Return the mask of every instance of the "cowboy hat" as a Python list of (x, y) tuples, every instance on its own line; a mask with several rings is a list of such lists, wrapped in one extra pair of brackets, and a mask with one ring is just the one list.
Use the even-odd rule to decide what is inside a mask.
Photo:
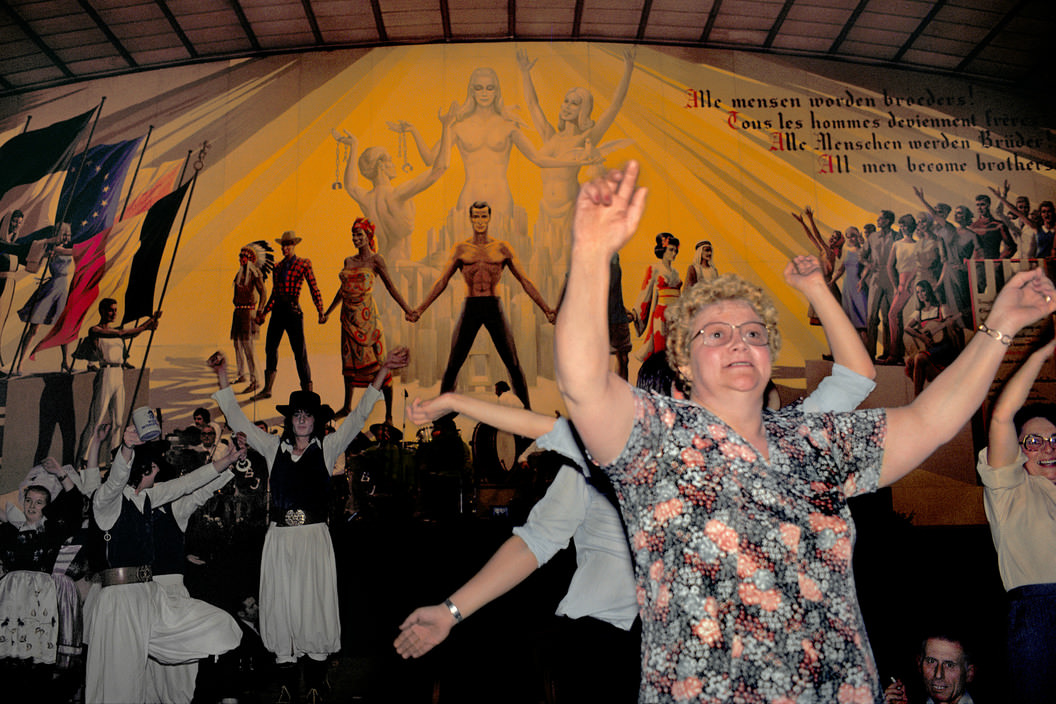
[(334, 412), (328, 404), (321, 404), (320, 396), (316, 393), (311, 391), (296, 390), (291, 392), (288, 405), (276, 405), (277, 411), (285, 417), (290, 417), (295, 410), (303, 410), (314, 416), (316, 425), (321, 427), (334, 418)]
[(281, 245), (291, 244), (295, 245), (301, 242), (302, 238), (297, 236), (293, 230), (288, 230), (283, 233), (281, 238), (274, 240)]
[(393, 442), (401, 442), (403, 438), (403, 434), (401, 430), (397, 428), (390, 423), (375, 423), (370, 426), (370, 432), (375, 438), (380, 439), (382, 433), (388, 433)]

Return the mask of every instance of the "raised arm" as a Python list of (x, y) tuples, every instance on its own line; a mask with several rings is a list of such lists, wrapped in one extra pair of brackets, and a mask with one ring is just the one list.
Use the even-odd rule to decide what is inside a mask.
[(1007, 209), (1007, 214), (1006, 218), (998, 218), (1005, 221), (1007, 226), (1011, 223), (1008, 219), (1008, 216), (1015, 218), (1020, 221), (1022, 225), (1030, 226), (1031, 224), (1027, 216), (1022, 213), (1007, 197), (1009, 189), (1009, 184), (1007, 180), (1004, 183), (1003, 191), (993, 187), (989, 187), (989, 189)]
[[(441, 124), (441, 136), (436, 148), (435, 157), (425, 163), (431, 166), (430, 170), (423, 173), (402, 183), (394, 189), (395, 196), (401, 201), (409, 199), (431, 186), (446, 172), (450, 163), (451, 144), (453, 136), (452, 126), (457, 116), (458, 106), (453, 102), (446, 114), (438, 114), (438, 118)], [(418, 151), (421, 155), (421, 145)]]
[(1031, 354), (1005, 385), (992, 409), (990, 422), (987, 455), (988, 463), (993, 467), (1003, 467), (1014, 462), (1019, 452), (1019, 441), (1013, 421), (1015, 415), (1026, 402), (1033, 385), (1045, 363), (1051, 359), (1056, 348), (1056, 337), (1045, 345)]
[(442, 144), (442, 140), (438, 140), (436, 144), (431, 147), (427, 146), (419, 130), (412, 124), (403, 120), (387, 122), (389, 129), (400, 134), (406, 133), (411, 135), (414, 141), (420, 157), (427, 166), (432, 166), (439, 155)]
[(343, 185), (346, 192), (354, 201), (362, 207), (367, 198), (367, 191), (358, 185), (358, 172), (357, 168), (358, 154), (358, 141), (356, 137), (346, 130), (339, 133), (336, 129), (332, 129), (331, 133), (335, 140), (349, 147), (348, 157), (343, 177)]
[(1056, 310), (1056, 289), (1040, 268), (1017, 274), (1007, 282), (995, 300), (986, 324), (1001, 339), (979, 331), (952, 363), (908, 406), (888, 410), (888, 428), (880, 480), (881, 487), (893, 483), (916, 467), (942, 444), (950, 440), (982, 403), (1011, 340), (1021, 329)]
[(407, 409), (407, 417), (417, 425), (423, 425), (450, 413), (459, 413), (504, 431), (534, 439), (552, 430), (556, 421), (554, 417), (537, 413), (520, 408), (511, 407), (485, 401), (449, 391), (431, 399), (423, 400), (417, 397)]
[(628, 92), (634, 65), (635, 54), (634, 49), (630, 48), (624, 51), (624, 71), (608, 109), (600, 116), (595, 124), (589, 131), (589, 137), (595, 145), (599, 144), (605, 133), (611, 125), (622, 106)]
[(918, 199), (931, 215), (941, 218), (941, 217), (934, 207), (926, 200), (923, 189), (914, 186), (913, 190)]
[(812, 256), (797, 256), (791, 260), (784, 270), (784, 276), (787, 283), (804, 295), (808, 302), (812, 305), (828, 339), (833, 356), (833, 361), (864, 377), (875, 379), (876, 371), (857, 331), (851, 323), (841, 305), (836, 300), (824, 278), (821, 265), (817, 258)]
[(527, 52), (523, 49), (518, 49), (516, 56), (521, 73), (525, 97), (531, 118), (537, 131), (545, 142), (554, 136), (556, 131), (546, 118), (545, 114), (541, 108), (531, 75), (531, 70), (535, 64), (535, 60), (529, 59)]
[(568, 279), (555, 333), (555, 367), (558, 386), (570, 415), (587, 448), (598, 462), (607, 463), (616, 458), (630, 436), (634, 414), (634, 396), (627, 382), (609, 370), (609, 346), (607, 309), (610, 259), (634, 235), (644, 209), (646, 189), (635, 187), (640, 167), (632, 160), (623, 171), (616, 170), (583, 185), (577, 198)]
[(219, 391), (213, 395), (225, 417), (227, 423), (235, 433), (244, 435), (250, 447), (265, 457), (270, 468), (279, 444), (279, 438), (264, 431), (252, 423), (239, 405), (229, 384), (226, 363), (226, 356), (218, 350), (207, 360), (207, 364), (215, 373), (218, 381)]

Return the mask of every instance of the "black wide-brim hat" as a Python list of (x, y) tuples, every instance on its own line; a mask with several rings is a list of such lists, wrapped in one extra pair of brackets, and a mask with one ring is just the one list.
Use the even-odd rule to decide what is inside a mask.
[(401, 430), (390, 423), (375, 423), (370, 426), (370, 432), (377, 438), (379, 438), (381, 433), (388, 432), (394, 442), (401, 442), (403, 438), (403, 434)]
[(317, 425), (321, 426), (330, 422), (334, 416), (334, 411), (329, 405), (321, 403), (321, 397), (316, 393), (311, 391), (296, 390), (290, 393), (288, 405), (277, 405), (276, 410), (285, 417), (290, 417), (295, 410), (303, 410), (313, 415)]

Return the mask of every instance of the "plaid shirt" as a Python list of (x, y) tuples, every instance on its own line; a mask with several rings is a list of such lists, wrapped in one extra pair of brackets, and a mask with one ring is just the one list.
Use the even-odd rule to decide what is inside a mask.
[(283, 259), (275, 268), (273, 272), (273, 290), (265, 309), (264, 313), (270, 312), (276, 299), (298, 303), (302, 282), (306, 280), (312, 297), (318, 312), (323, 313), (323, 302), (315, 279), (310, 260), (293, 256)]

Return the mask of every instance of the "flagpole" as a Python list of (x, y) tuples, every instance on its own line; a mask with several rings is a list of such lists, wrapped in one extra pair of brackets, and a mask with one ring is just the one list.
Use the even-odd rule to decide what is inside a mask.
[(136, 180), (153, 130), (153, 125), (149, 125), (148, 130), (143, 143), (139, 158), (136, 165), (123, 206), (120, 213), (117, 218), (117, 221), (121, 221), (124, 217), (129, 202), (131, 198)]
[[(158, 299), (156, 311), (163, 310), (162, 306), (165, 296), (182, 236), (199, 173), (204, 166), (204, 158), (211, 145), (205, 141), (199, 151), (193, 166), (195, 172), (191, 178), (188, 192), (183, 204), (183, 214), (161, 293)], [(156, 326), (150, 332), (134, 390), (132, 394), (124, 427), (126, 427), (131, 423), (132, 415), (147, 363), (152, 344), (156, 331)]]
[[(130, 355), (130, 350), (135, 338), (125, 338), (123, 345), (123, 357), (126, 361)], [(183, 179), (183, 175), (186, 171), (187, 166), (193, 153), (193, 150), (188, 150), (179, 178), (177, 183), (182, 183)], [(122, 210), (122, 214), (127, 206), (128, 200)], [(134, 321), (138, 324), (139, 318)], [(131, 196), (131, 188), (128, 195)], [(148, 139), (150, 133), (148, 131)], [(124, 327), (123, 323), (120, 327)], [(154, 128), (151, 125), (151, 130)], [(138, 164), (137, 166), (137, 173), (138, 171)]]
[[(85, 145), (82, 152), (82, 158), (77, 170), (73, 185), (70, 190), (71, 196), (66, 202), (62, 214), (56, 213), (56, 218), (53, 226), (58, 233), (70, 208), (77, 184), (83, 172), (84, 166), (94, 133), (107, 97), (103, 96), (95, 110), (95, 118), (93, 122)], [(23, 329), (12, 362), (11, 370), (18, 370), (25, 356), (26, 336), (31, 323), (28, 318), (24, 323)], [(41, 264), (41, 272), (34, 292), (30, 297), (34, 299), (42, 287), (50, 270), (50, 263), (55, 247), (47, 248), (45, 257)], [(8, 310), (8, 315), (13, 304), (14, 290), (12, 292), (12, 303)], [(5, 315), (5, 326), (7, 319)]]
[[(3, 321), (0, 324), (0, 336), (1, 338), (13, 305), (14, 293), (14, 285), (12, 284)], [(22, 134), (28, 132), (29, 126), (32, 118), (31, 114), (26, 116)], [(5, 365), (3, 361), (2, 354), (0, 354), (0, 369)], [(6, 241), (7, 233), (2, 233), (2, 236)], [(14, 272), (6, 272), (5, 274)]]

